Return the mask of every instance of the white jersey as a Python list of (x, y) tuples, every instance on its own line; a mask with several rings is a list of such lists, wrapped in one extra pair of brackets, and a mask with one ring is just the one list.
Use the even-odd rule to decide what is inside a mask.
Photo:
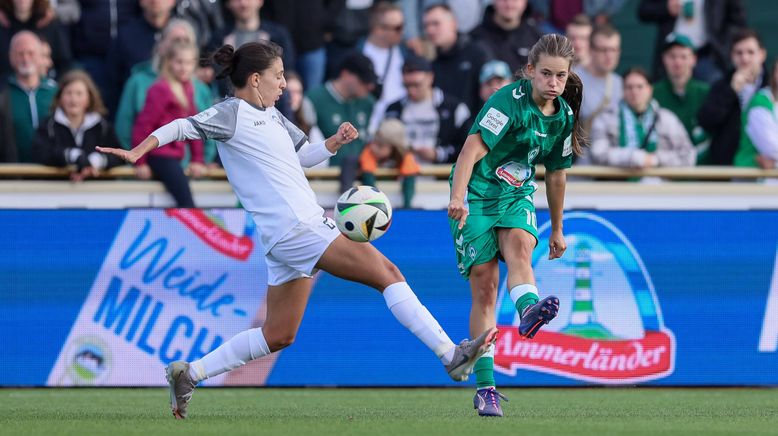
[(324, 210), (319, 205), (302, 168), (313, 166), (332, 156), (323, 143), (309, 144), (306, 136), (274, 107), (260, 109), (239, 98), (230, 98), (190, 118), (177, 120), (159, 129), (152, 134), (158, 138), (161, 145), (177, 139), (212, 139), (219, 141), (218, 150), (229, 181), (244, 208), (252, 214), (259, 230), (261, 241), (267, 253), (278, 241), (299, 223), (324, 214)]

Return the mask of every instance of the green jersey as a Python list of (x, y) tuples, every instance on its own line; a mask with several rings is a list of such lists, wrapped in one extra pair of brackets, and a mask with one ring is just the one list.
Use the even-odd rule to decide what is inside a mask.
[(763, 88), (755, 93), (742, 114), (741, 119), (742, 123), (739, 148), (734, 159), (734, 166), (745, 167), (760, 167), (757, 158), (760, 154), (753, 141), (747, 131), (748, 120), (752, 110), (756, 108), (762, 108), (775, 115), (775, 103), (773, 99), (772, 92), (769, 88)]
[(532, 89), (530, 80), (522, 79), (500, 89), (487, 101), (477, 116), (469, 134), (480, 133), (482, 139), (490, 151), (474, 166), (468, 189), (467, 200), (470, 215), (501, 215), (518, 199), (532, 196), (537, 187), (534, 180), (536, 163), (543, 163), (548, 172), (571, 167), (573, 155), (571, 143), (574, 119), (572, 110), (563, 98), (557, 98), (559, 109), (554, 115), (545, 116), (532, 99)]

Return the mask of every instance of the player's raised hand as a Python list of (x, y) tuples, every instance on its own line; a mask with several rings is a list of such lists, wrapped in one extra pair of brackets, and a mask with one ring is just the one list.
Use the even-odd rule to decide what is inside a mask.
[(349, 122), (345, 122), (340, 125), (336, 134), (337, 140), (341, 145), (347, 144), (359, 137), (359, 133), (357, 129)]
[(561, 231), (553, 231), (549, 239), (549, 259), (556, 259), (562, 257), (567, 247), (564, 237)]
[(458, 199), (454, 198), (450, 202), (448, 206), (448, 215), (451, 219), (459, 221), (458, 229), (462, 229), (466, 222), (467, 216), (469, 215), (469, 211), (465, 206), (463, 200)]
[(137, 149), (127, 150), (122, 148), (98, 147), (94, 148), (99, 152), (106, 154), (111, 154), (119, 157), (129, 163), (134, 164), (140, 158), (140, 154), (135, 151)]

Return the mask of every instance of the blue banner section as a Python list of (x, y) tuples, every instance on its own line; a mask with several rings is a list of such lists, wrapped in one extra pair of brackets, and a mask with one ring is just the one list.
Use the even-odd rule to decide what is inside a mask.
[[(564, 227), (568, 250), (561, 260), (548, 261), (549, 214), (538, 212), (539, 239), (532, 264), (541, 295), (556, 294), (561, 300), (560, 315), (531, 342), (519, 338), (515, 330), (517, 319), (505, 285), (505, 267), (502, 263), (497, 315), (501, 333), (495, 352), (496, 381), (499, 386), (612, 384), (687, 385), (778, 385), (778, 263), (778, 211), (664, 211), (590, 212), (566, 212)], [(0, 385), (164, 385), (161, 369), (172, 356), (206, 352), (242, 329), (261, 325), (264, 318), (265, 267), (256, 233), (241, 211), (180, 212), (178, 211), (0, 211), (0, 345)], [(378, 291), (320, 273), (295, 343), (289, 348), (249, 367), (253, 369), (208, 382), (212, 384), (386, 386), (453, 385), (435, 356), (393, 318)], [(446, 214), (442, 211), (396, 211), (391, 229), (374, 244), (399, 267), (416, 293), (456, 343), (469, 335), (470, 284), (458, 275)], [(160, 352), (149, 353), (136, 344), (142, 335), (144, 344)]]

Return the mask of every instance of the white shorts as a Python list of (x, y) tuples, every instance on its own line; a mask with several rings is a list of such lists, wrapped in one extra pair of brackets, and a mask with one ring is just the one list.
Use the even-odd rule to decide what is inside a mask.
[(266, 256), (266, 262), (268, 269), (268, 285), (280, 285), (295, 279), (312, 276), (316, 264), (328, 247), (340, 234), (334, 221), (330, 217), (315, 216), (307, 220), (299, 222), (296, 226), (279, 240), (269, 251)]

